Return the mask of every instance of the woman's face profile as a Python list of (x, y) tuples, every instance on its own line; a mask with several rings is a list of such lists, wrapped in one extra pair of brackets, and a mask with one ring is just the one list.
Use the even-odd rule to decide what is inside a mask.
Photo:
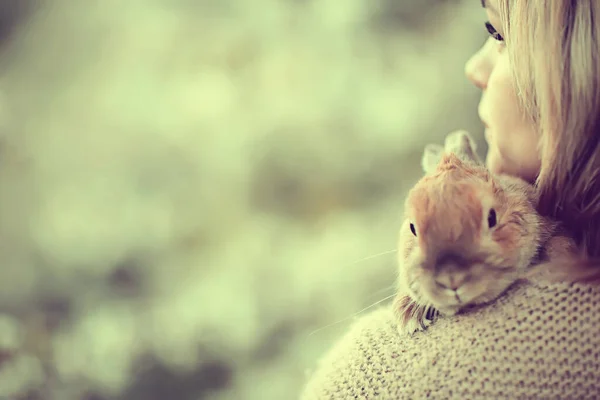
[(533, 125), (526, 117), (518, 99), (511, 74), (511, 68), (502, 30), (502, 24), (498, 10), (497, 0), (485, 0), (484, 4), (487, 17), (486, 28), (491, 36), (482, 47), (468, 61), (465, 66), (465, 72), (467, 76), (476, 86), (482, 90), (482, 95), (478, 111), (481, 119), (485, 126), (485, 137), (488, 144), (488, 151), (486, 162), (489, 169), (495, 173), (504, 173), (521, 177), (529, 181), (534, 181), (540, 169), (540, 163), (538, 147), (538, 133)]

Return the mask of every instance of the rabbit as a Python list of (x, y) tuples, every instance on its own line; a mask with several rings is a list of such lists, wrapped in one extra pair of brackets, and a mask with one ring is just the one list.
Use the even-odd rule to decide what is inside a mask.
[[(402, 333), (409, 334), (425, 329), (440, 315), (451, 316), (466, 308), (491, 302), (504, 293), (512, 284), (526, 276), (532, 265), (547, 256), (544, 247), (551, 239), (556, 227), (552, 221), (539, 215), (536, 210), (537, 195), (533, 185), (517, 177), (491, 174), (477, 155), (475, 143), (467, 131), (455, 131), (445, 138), (444, 146), (427, 145), (421, 161), (425, 174), (408, 193), (404, 207), (404, 220), (399, 231), (397, 293), (392, 304)], [(570, 243), (558, 237), (555, 248), (568, 248)]]

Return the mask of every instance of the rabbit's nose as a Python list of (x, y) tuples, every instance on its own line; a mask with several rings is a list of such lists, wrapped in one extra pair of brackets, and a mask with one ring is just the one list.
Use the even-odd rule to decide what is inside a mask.
[(436, 284), (440, 287), (445, 289), (449, 289), (455, 291), (461, 287), (469, 279), (469, 275), (468, 271), (463, 270), (459, 270), (447, 271), (441, 270), (437, 275), (435, 279)]
[(468, 265), (466, 258), (457, 252), (453, 251), (442, 251), (437, 255), (436, 260), (436, 266), (438, 270), (442, 270), (448, 267), (464, 267)]

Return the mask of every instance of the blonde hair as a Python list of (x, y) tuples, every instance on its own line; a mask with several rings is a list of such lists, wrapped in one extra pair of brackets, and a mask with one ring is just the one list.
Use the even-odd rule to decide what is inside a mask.
[(539, 0), (499, 0), (499, 9), (504, 26), (504, 35), (517, 89), (524, 107), (540, 131), (541, 168), (536, 184), (540, 196), (539, 209), (541, 214), (557, 219), (566, 233), (573, 237), (585, 257), (600, 257), (600, 0), (580, 0), (576, 1), (556, 0), (550, 2)]

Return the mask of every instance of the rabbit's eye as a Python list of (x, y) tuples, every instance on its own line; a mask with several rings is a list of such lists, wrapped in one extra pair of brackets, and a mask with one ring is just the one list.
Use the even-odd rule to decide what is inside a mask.
[(497, 223), (497, 219), (495, 210), (493, 208), (491, 209), (490, 210), (488, 216), (488, 224), (489, 228), (493, 228)]
[(416, 237), (417, 235), (415, 227), (413, 223), (410, 224), (410, 229), (414, 236)]

